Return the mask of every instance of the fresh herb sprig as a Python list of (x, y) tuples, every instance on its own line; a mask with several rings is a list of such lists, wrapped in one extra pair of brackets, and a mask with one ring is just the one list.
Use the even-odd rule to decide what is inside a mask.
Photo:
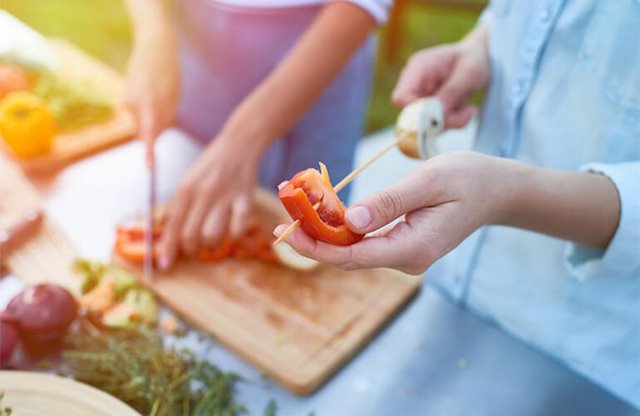
[(13, 412), (11, 407), (3, 405), (4, 396), (4, 392), (0, 392), (0, 416), (11, 416)]
[(233, 392), (238, 376), (229, 372), (224, 372), (208, 361), (197, 360), (188, 350), (178, 350), (165, 347), (160, 336), (148, 328), (141, 327), (131, 331), (122, 331), (70, 337), (69, 341), (71, 348), (63, 353), (63, 367), (61, 371), (64, 375), (94, 386), (109, 393), (125, 402), (144, 415), (157, 416), (235, 416), (246, 412), (246, 408), (235, 400)]

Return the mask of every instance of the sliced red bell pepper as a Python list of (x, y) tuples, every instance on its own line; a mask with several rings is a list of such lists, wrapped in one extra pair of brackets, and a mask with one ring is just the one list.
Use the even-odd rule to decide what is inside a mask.
[(268, 262), (275, 262), (276, 258), (271, 245), (273, 238), (268, 234), (259, 226), (253, 225), (247, 229), (244, 235), (239, 238), (236, 242), (236, 246), (234, 254), (235, 258), (240, 260), (256, 258)]
[[(138, 231), (128, 234), (122, 233), (119, 229), (117, 236), (114, 249), (119, 255), (128, 261), (133, 263), (140, 264), (144, 263), (146, 246), (144, 238), (144, 232), (140, 238), (137, 237)], [(154, 246), (154, 253), (153, 257), (155, 262), (157, 255), (157, 246)]]
[(201, 248), (198, 252), (197, 256), (198, 260), (205, 262), (211, 262), (213, 263), (220, 262), (232, 256), (235, 249), (235, 244), (232, 240), (228, 238), (224, 238), (217, 246), (209, 248)]
[(312, 168), (297, 173), (279, 192), (279, 196), (285, 208), (294, 220), (300, 220), (302, 228), (312, 238), (336, 245), (344, 246), (354, 244), (363, 238), (362, 234), (355, 233), (347, 227), (344, 217), (346, 208), (337, 195), (333, 188), (325, 165), (320, 162), (321, 172)]
[[(232, 257), (240, 260), (251, 259), (258, 259), (268, 262), (276, 261), (271, 246), (272, 237), (257, 225), (249, 228), (245, 234), (237, 239), (224, 238), (217, 246), (209, 248), (200, 248), (195, 257), (200, 261), (214, 263), (220, 262)], [(145, 232), (142, 226), (136, 225), (129, 227), (125, 225), (116, 227), (116, 241), (114, 247), (115, 252), (128, 261), (137, 264), (143, 264), (145, 255)], [(163, 225), (159, 224), (154, 229), (153, 235), (154, 241), (158, 242), (161, 238)], [(155, 263), (158, 255), (157, 250), (153, 255)], [(154, 250), (158, 247), (156, 243)]]

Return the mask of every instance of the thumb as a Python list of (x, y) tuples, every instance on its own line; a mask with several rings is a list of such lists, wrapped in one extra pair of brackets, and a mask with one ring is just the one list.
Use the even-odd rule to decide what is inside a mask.
[(416, 186), (423, 182), (419, 177), (407, 177), (406, 179), (391, 187), (376, 193), (362, 201), (358, 202), (347, 210), (345, 217), (347, 225), (352, 231), (364, 234), (370, 232), (377, 230), (407, 213), (420, 208), (425, 205), (426, 197), (425, 186)]

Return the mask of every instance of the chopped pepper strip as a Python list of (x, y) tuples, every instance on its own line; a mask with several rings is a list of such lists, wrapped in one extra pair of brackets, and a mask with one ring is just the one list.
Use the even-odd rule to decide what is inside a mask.
[[(214, 263), (221, 262), (232, 257), (240, 260), (247, 259), (257, 259), (268, 262), (275, 262), (275, 256), (271, 247), (271, 237), (259, 226), (255, 225), (250, 227), (244, 235), (237, 239), (231, 239), (226, 237), (215, 247), (207, 248), (203, 247), (198, 250), (196, 257), (199, 261)], [(139, 225), (132, 226), (120, 226), (116, 228), (116, 239), (114, 250), (123, 258), (131, 263), (140, 264), (144, 262), (145, 246), (145, 232), (143, 227)], [(163, 224), (157, 222), (153, 232), (153, 237), (156, 242), (161, 239)], [(158, 257), (158, 253), (154, 252), (154, 263)]]
[(312, 238), (336, 245), (345, 246), (353, 244), (361, 240), (364, 235), (355, 233), (347, 227), (344, 217), (346, 208), (337, 195), (332, 186), (326, 166), (320, 162), (320, 171), (310, 168), (298, 173), (280, 189), (279, 196), (285, 208), (294, 220), (299, 220), (304, 231)]

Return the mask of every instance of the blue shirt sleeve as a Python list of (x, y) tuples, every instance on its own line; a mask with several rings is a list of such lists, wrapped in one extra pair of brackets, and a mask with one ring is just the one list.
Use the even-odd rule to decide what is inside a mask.
[(594, 278), (621, 277), (634, 276), (640, 278), (640, 161), (615, 164), (604, 164), (594, 163), (583, 166), (580, 170), (600, 173), (610, 178), (615, 185), (619, 194), (621, 210), (619, 224), (613, 238), (608, 247), (604, 250), (573, 243), (568, 243), (564, 258), (565, 264), (571, 275), (580, 280), (586, 280)]

